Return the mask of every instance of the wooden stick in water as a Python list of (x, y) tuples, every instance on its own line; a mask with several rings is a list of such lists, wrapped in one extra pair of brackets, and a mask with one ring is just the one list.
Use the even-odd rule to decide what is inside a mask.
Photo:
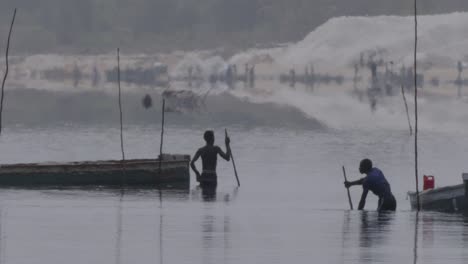
[[(349, 188), (347, 188), (347, 192), (350, 208), (352, 210), (353, 210), (353, 206), (350, 194)], [(346, 167), (342, 166), (343, 173), (345, 181), (347, 181), (346, 173), (345, 168)]]
[(164, 132), (165, 114), (165, 99), (163, 99), (162, 104), (162, 113), (161, 130), (160, 148), (159, 165), (159, 174), (161, 177), (161, 165), (163, 157), (163, 142)]
[[(239, 187), (240, 187), (240, 182), (238, 176), (236, 167), (234, 157), (232, 153), (232, 148), (231, 150), (231, 158), (235, 174), (236, 179)], [(226, 128), (225, 131), (225, 136), (228, 137), (228, 133)]]
[(418, 99), (417, 78), (417, 58), (418, 36), (418, 22), (417, 18), (418, 14), (417, 10), (417, 0), (414, 0), (414, 35), (415, 39), (414, 44), (414, 96), (415, 118), (415, 133), (414, 142), (415, 148), (414, 146), (415, 152), (415, 179), (417, 203), (417, 211), (420, 211), (419, 182), (418, 184), (418, 104), (417, 97)]
[(120, 50), (118, 47), (117, 52), (117, 71), (118, 93), (118, 100), (119, 110), (120, 132), (120, 142), (122, 158), (121, 161), (122, 170), (121, 179), (121, 195), (120, 199), (122, 200), (123, 199), (125, 184), (126, 186), (126, 177), (125, 156), (124, 148), (123, 127), (123, 122), (122, 101), (121, 87), (120, 76)]
[(120, 137), (121, 149), (122, 159), (122, 163), (124, 163), (125, 159), (124, 145), (123, 134), (123, 119), (122, 104), (121, 93), (120, 74), (120, 50), (118, 47), (117, 52), (117, 71), (118, 91), (118, 100), (119, 108), (120, 132)]
[(401, 89), (404, 102), (407, 116), (408, 123), (410, 131), (410, 135), (411, 137), (413, 133), (411, 124), (410, 119), (408, 107), (406, 98), (403, 86), (401, 86)]
[(9, 32), (7, 41), (6, 54), (6, 68), (2, 84), (1, 89), (0, 108), (0, 133), (1, 135), (2, 127), (2, 114), (3, 110), (4, 92), (4, 88), (6, 80), (8, 75), (9, 69), (9, 59), (8, 61), (9, 55), (9, 50), (11, 35), (13, 27), (15, 21), (16, 13), (16, 8), (15, 8)]

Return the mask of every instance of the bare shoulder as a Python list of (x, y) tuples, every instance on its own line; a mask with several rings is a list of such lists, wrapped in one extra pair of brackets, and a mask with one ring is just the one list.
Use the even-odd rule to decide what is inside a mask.
[(204, 147), (202, 147), (197, 150), (197, 153), (201, 154), (206, 151), (206, 146)]
[(217, 152), (222, 152), (222, 150), (219, 146), (215, 145), (214, 148)]

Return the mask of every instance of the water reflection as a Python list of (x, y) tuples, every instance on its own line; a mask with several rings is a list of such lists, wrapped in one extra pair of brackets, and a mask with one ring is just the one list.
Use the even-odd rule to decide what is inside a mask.
[(229, 260), (228, 255), (229, 257), (228, 251), (231, 247), (231, 240), (230, 235), (231, 229), (230, 227), (231, 223), (230, 216), (226, 214), (225, 213), (224, 220), (224, 243), (224, 262), (225, 264), (229, 263)]
[[(225, 211), (224, 216), (220, 216), (214, 215), (210, 212), (208, 212), (202, 216), (201, 226), (202, 234), (202, 263), (206, 264), (213, 263), (229, 263), (229, 250), (231, 247), (231, 239), (230, 235), (231, 231), (231, 218)], [(222, 251), (222, 255), (220, 254)]]
[(159, 263), (162, 264), (164, 263), (163, 244), (163, 197), (161, 189), (159, 189), (159, 213), (160, 217), (159, 222)]
[(418, 238), (419, 220), (419, 212), (416, 212), (415, 219), (414, 235), (414, 239), (413, 256), (413, 263), (416, 264), (418, 259)]
[(383, 245), (386, 241), (387, 237), (387, 233), (389, 232), (391, 223), (394, 218), (395, 213), (391, 212), (373, 212), (363, 211), (361, 215), (361, 230), (360, 243), (361, 247), (367, 247)]
[(3, 206), (0, 206), (0, 263), (4, 263), (3, 259), (4, 257), (4, 247), (5, 242), (3, 239), (4, 225), (3, 220), (3, 216), (4, 212)]
[[(167, 199), (171, 200), (175, 197), (178, 199), (188, 197), (188, 193), (184, 192), (166, 192), (161, 190), (157, 190), (158, 198), (157, 200), (158, 206), (156, 206), (157, 213), (155, 214), (159, 215), (159, 220), (157, 226), (155, 226), (157, 231), (157, 238), (153, 241), (158, 241), (159, 247), (158, 251), (159, 263), (162, 264), (164, 263), (163, 237), (163, 215), (164, 217), (163, 208), (163, 199)], [(124, 204), (125, 198), (128, 194), (125, 190), (121, 190), (118, 197), (117, 208), (116, 224), (115, 243), (115, 263), (117, 264), (124, 263), (122, 253), (122, 249), (126, 247), (123, 241), (123, 224)], [(141, 193), (134, 190), (130, 193), (134, 194), (141, 195)], [(154, 194), (154, 190), (150, 192)], [(148, 194), (147, 192), (144, 193)]]
[(419, 228), (419, 223), (421, 220), (422, 226), (421, 225), (422, 230), (422, 246), (425, 247), (432, 247), (434, 244), (434, 214), (430, 213), (426, 213), (422, 214), (416, 213), (415, 220), (416, 222), (415, 229)]
[(123, 208), (122, 204), (123, 204), (124, 193), (122, 191), (119, 197), (117, 209), (117, 218), (116, 229), (117, 227), (116, 236), (116, 263), (117, 264), (123, 263), (121, 261), (122, 255), (121, 257), (122, 245), (122, 212)]
[(235, 200), (237, 197), (239, 189), (240, 188), (236, 186), (231, 192), (221, 193), (223, 192), (217, 192), (216, 187), (215, 188), (207, 187), (209, 188), (197, 186), (193, 189), (190, 191), (191, 200), (194, 201), (215, 202), (219, 200), (217, 199), (222, 197), (223, 201), (228, 203)]
[(376, 261), (380, 261), (385, 258), (384, 253), (385, 251), (379, 249), (386, 247), (389, 241), (390, 234), (392, 224), (395, 217), (395, 212), (371, 212), (365, 211), (359, 212), (359, 222), (358, 237), (356, 242), (356, 236), (353, 236), (353, 226), (352, 221), (356, 219), (352, 211), (346, 211), (344, 216), (343, 233), (343, 251), (346, 247), (351, 246), (357, 243), (359, 244), (359, 255), (358, 253), (359, 263), (375, 263)]
[(361, 252), (360, 253), (360, 263), (374, 263), (377, 261), (382, 259), (383, 254), (378, 251), (372, 249), (384, 247), (388, 241), (390, 228), (392, 222), (394, 218), (395, 213), (391, 212), (371, 212), (363, 211), (361, 217), (360, 240), (359, 238)]
[(202, 225), (202, 231), (203, 259), (203, 263), (208, 264), (212, 263), (216, 263), (216, 261), (212, 260), (212, 257), (216, 254), (212, 254), (211, 250), (216, 249), (217, 242), (216, 239), (216, 232), (217, 234), (215, 227), (216, 217), (208, 214), (203, 216)]

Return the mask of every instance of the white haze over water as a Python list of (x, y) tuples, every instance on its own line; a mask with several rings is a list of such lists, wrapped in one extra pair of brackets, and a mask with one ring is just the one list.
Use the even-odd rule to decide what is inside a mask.
[[(311, 88), (298, 85), (292, 88), (275, 80), (257, 82), (254, 89), (239, 83), (233, 90), (222, 84), (188, 88), (186, 82), (173, 82), (170, 89), (190, 90), (202, 97), (208, 94), (205, 109), (184, 114), (167, 113), (163, 152), (192, 154), (203, 142), (202, 135), (207, 126), (216, 132), (217, 142), (221, 145), (225, 127), (229, 130), (242, 187), (237, 190), (231, 163), (218, 162), (219, 184), (216, 202), (203, 202), (192, 178), (192, 189), (186, 193), (155, 192), (148, 190), (126, 192), (98, 190), (5, 190), (0, 193), (0, 250), (2, 263), (31, 263), (32, 258), (47, 263), (145, 263), (305, 263), (315, 259), (317, 263), (466, 263), (468, 246), (466, 218), (457, 215), (422, 212), (415, 216), (410, 210), (406, 192), (414, 188), (414, 137), (410, 137), (402, 97), (397, 88), (394, 96), (378, 97), (376, 110), (372, 112), (365, 92), (368, 87), (368, 69), (362, 69), (363, 79), (357, 87), (363, 98), (352, 87), (353, 68), (349, 66), (365, 51), (380, 50), (385, 57), (399, 63), (411, 64), (412, 42), (412, 17), (344, 17), (331, 19), (298, 43), (276, 48), (250, 50), (236, 54), (227, 60), (215, 52), (207, 51), (174, 54), (177, 60), (160, 61), (169, 65), (171, 77), (186, 76), (189, 67), (198, 66), (202, 76), (223, 72), (229, 64), (236, 63), (240, 74), (245, 63), (256, 64), (256, 74), (277, 76), (295, 66), (299, 74), (312, 62), (317, 73), (343, 74), (346, 80), (342, 85), (330, 84)], [(93, 87), (85, 83), (73, 88), (70, 79), (41, 86), (32, 81), (22, 87), (47, 91), (15, 89), (7, 85), (5, 119), (39, 119), (50, 114), (50, 120), (66, 120), (70, 113), (89, 121), (93, 115), (98, 125), (60, 124), (56, 127), (7, 127), (0, 138), (0, 160), (5, 163), (119, 159), (121, 155), (116, 83)], [(442, 81), (440, 87), (427, 86), (420, 90), (420, 175), (436, 175), (436, 187), (461, 183), (460, 175), (467, 170), (466, 161), (468, 102), (465, 97), (458, 98), (455, 85)], [(464, 56), (468, 47), (468, 12), (420, 17), (420, 59), (436, 64), (431, 72), (425, 72), (427, 77), (437, 76), (446, 81), (456, 79), (455, 62)], [(125, 149), (128, 158), (156, 157), (159, 152), (161, 88), (131, 86), (123, 82)], [(365, 212), (348, 211), (348, 198), (343, 184), (342, 165), (346, 167), (349, 179), (358, 179), (358, 162), (368, 156), (386, 174), (398, 203), (397, 214), (385, 215), (373, 213), (378, 199), (369, 194)], [(91, 70), (94, 66), (115, 67), (115, 54), (97, 56), (38, 55), (29, 57), (20, 65), (29, 70), (50, 67), (73, 68), (75, 62)], [(154, 63), (150, 55), (123, 55), (122, 66), (140, 66), (138, 58)], [(150, 111), (141, 108), (141, 98), (147, 93), (152, 96), (154, 105)], [(351, 194), (355, 207), (361, 193), (359, 188), (352, 188)], [(414, 116), (413, 93), (407, 94), (412, 122)], [(143, 122), (130, 124), (129, 120), (139, 117)], [(16, 82), (14, 69), (9, 84)], [(102, 122), (112, 116), (116, 122)]]
[[(414, 24), (413, 17), (389, 16), (377, 16), (375, 17), (337, 17), (329, 20), (311, 32), (301, 41), (282, 45), (276, 48), (262, 49), (252, 49), (238, 53), (225, 60), (215, 51), (203, 51), (177, 52), (162, 56), (175, 57), (168, 60), (172, 76), (186, 75), (189, 66), (199, 66), (205, 75), (222, 72), (230, 64), (237, 64), (239, 73), (243, 73), (243, 64), (264, 64), (269, 66), (271, 70), (286, 69), (293, 67), (303, 67), (311, 64), (318, 69), (322, 68), (331, 69), (351, 65), (358, 60), (361, 52), (378, 51), (387, 59), (399, 64), (411, 65), (414, 45)], [(468, 21), (468, 13), (453, 13), (449, 14), (419, 16), (418, 29), (419, 35), (418, 59), (444, 67), (453, 67), (457, 61), (468, 55), (468, 32), (466, 28)], [(67, 65), (71, 61), (90, 66), (102, 64), (114, 65), (115, 61), (114, 54), (110, 53), (102, 56), (65, 56), (52, 54), (48, 55), (36, 55), (28, 56), (22, 65), (34, 69)], [(138, 66), (137, 58), (154, 56), (141, 54), (133, 56), (122, 54), (122, 64), (133, 63)]]
[[(224, 73), (229, 64), (236, 64), (238, 74), (244, 74), (244, 64), (255, 65), (257, 76), (269, 75), (276, 76), (281, 73), (287, 73), (291, 67), (295, 67), (298, 73), (302, 73), (305, 66), (313, 65), (316, 72), (333, 74), (338, 73), (343, 74), (348, 81), (340, 86), (334, 84), (317, 88), (312, 92), (299, 86), (294, 89), (279, 84), (277, 80), (261, 83), (257, 81), (255, 89), (243, 88), (239, 84), (235, 90), (230, 90), (222, 84), (217, 87), (192, 88), (194, 92), (201, 95), (227, 93), (249, 102), (260, 103), (266, 102), (295, 107), (312, 119), (316, 119), (330, 128), (338, 128), (389, 129), (404, 130), (408, 129), (404, 105), (400, 95), (378, 99), (378, 105), (375, 112), (371, 112), (367, 97), (362, 101), (351, 95), (353, 70), (351, 65), (359, 59), (360, 54), (375, 51), (384, 59), (395, 62), (395, 68), (411, 64), (414, 41), (414, 24), (413, 17), (385, 16), (375, 17), (339, 17), (331, 19), (311, 32), (301, 41), (267, 49), (253, 49), (237, 53), (225, 60), (215, 51), (196, 51), (184, 53), (177, 52), (174, 59), (168, 59), (170, 77), (186, 76), (189, 68), (194, 66), (194, 73), (205, 78), (214, 73)], [(419, 17), (419, 44), (418, 57), (422, 65), (421, 70), (428, 65), (437, 70), (445, 80), (453, 80), (456, 76), (455, 62), (464, 58), (468, 55), (468, 13), (453, 13)], [(465, 128), (468, 110), (468, 106), (465, 101), (452, 96), (442, 99), (431, 95), (431, 91), (422, 90), (420, 99), (421, 129), (458, 131)], [(49, 68), (65, 66), (73, 69), (74, 61), (90, 70), (96, 65), (104, 67), (114, 67), (115, 59), (113, 54), (100, 56), (80, 56), (40, 55), (29, 56), (19, 65), (30, 70), (47, 67)], [(138, 58), (145, 58), (141, 54), (133, 56), (122, 56), (122, 65), (138, 65)], [(442, 83), (440, 90), (454, 94), (456, 88), (449, 84)], [(367, 79), (368, 70), (363, 69), (363, 81), (359, 85), (361, 90), (368, 88)], [(413, 118), (412, 94), (408, 94), (410, 113)], [(176, 89), (189, 89), (174, 83), (171, 88)], [(171, 57), (170, 53), (163, 56)], [(451, 72), (449, 76), (445, 71)]]
[[(239, 73), (243, 73), (243, 64), (257, 64), (257, 71), (261, 74), (266, 72), (285, 73), (292, 67), (302, 73), (304, 66), (313, 65), (317, 72), (324, 71), (333, 75), (334, 71), (342, 73), (348, 78), (352, 78), (353, 72), (351, 66), (358, 61), (361, 53), (377, 52), (381, 58), (395, 63), (396, 69), (402, 65), (411, 66), (413, 62), (414, 40), (414, 17), (379, 16), (375, 17), (339, 17), (331, 19), (311, 32), (302, 41), (282, 47), (267, 49), (253, 49), (236, 54), (226, 61), (224, 65), (210, 57), (204, 61), (201, 57), (196, 57), (204, 68), (214, 65), (213, 60), (219, 66), (215, 72), (223, 72), (229, 64), (237, 64)], [(309, 92), (303, 89), (292, 89), (273, 83), (261, 86), (262, 93), (239, 89), (229, 92), (238, 97), (255, 102), (272, 102), (296, 107), (310, 117), (318, 120), (332, 128), (358, 128), (407, 130), (408, 126), (403, 101), (401, 95), (379, 99), (377, 111), (371, 112), (367, 101), (360, 102), (350, 96), (350, 82), (326, 91), (328, 87), (319, 87), (320, 91)], [(466, 59), (468, 52), (468, 32), (466, 28), (468, 21), (468, 13), (453, 13), (449, 14), (418, 16), (418, 36), (419, 40), (418, 57), (421, 66), (418, 72), (432, 68), (441, 79), (452, 80), (457, 76), (455, 66), (458, 60)], [(436, 96), (424, 97), (432, 94), (423, 90), (419, 99), (421, 116), (420, 121), (421, 129), (436, 131), (459, 131), (466, 128), (464, 124), (468, 118), (468, 104), (464, 101), (452, 96), (443, 99)], [(444, 93), (455, 94), (456, 88), (449, 84), (442, 83), (440, 90)], [(407, 94), (412, 120), (414, 115), (413, 94)], [(180, 64), (185, 65), (192, 63), (195, 55), (191, 53), (187, 60), (182, 60)], [(366, 77), (360, 84), (361, 88), (367, 88)], [(428, 81), (431, 76), (426, 76), (426, 87)], [(450, 76), (445, 71), (450, 71)]]
[[(254, 63), (266, 57), (271, 58), (273, 64), (282, 68), (289, 68), (293, 66), (302, 67), (312, 64), (317, 67), (324, 66), (328, 68), (347, 66), (358, 60), (361, 52), (379, 51), (388, 59), (398, 64), (412, 65), (414, 46), (414, 18), (397, 16), (378, 16), (376, 17), (337, 17), (329, 20), (308, 34), (303, 40), (282, 47), (267, 49), (253, 49), (236, 54), (226, 61), (224, 65), (207, 54), (200, 56), (195, 53), (190, 53), (180, 64), (200, 63), (200, 65), (219, 65), (220, 69), (225, 68), (227, 64), (237, 64)], [(442, 67), (453, 67), (457, 61), (468, 55), (468, 32), (466, 28), (468, 21), (468, 13), (463, 12), (447, 14), (418, 16), (418, 59)]]

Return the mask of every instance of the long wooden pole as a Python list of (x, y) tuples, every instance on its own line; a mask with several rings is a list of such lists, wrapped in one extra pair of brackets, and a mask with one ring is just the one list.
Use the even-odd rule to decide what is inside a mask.
[(0, 106), (0, 135), (2, 131), (2, 114), (3, 110), (4, 94), (4, 88), (9, 71), (9, 59), (8, 61), (9, 55), (9, 49), (11, 36), (13, 27), (15, 20), (17, 9), (15, 8), (9, 32), (7, 41), (6, 54), (6, 68), (4, 76), (2, 83), (1, 91)]
[[(237, 183), (240, 188), (240, 183), (236, 167), (234, 157), (232, 153), (232, 148), (231, 150), (231, 158), (234, 170), (235, 175), (237, 182)], [(225, 131), (225, 136), (228, 137), (228, 133), (226, 128)]]
[(417, 210), (420, 211), (419, 187), (418, 178), (418, 103), (417, 99), (418, 95), (417, 82), (417, 55), (418, 39), (417, 35), (418, 31), (417, 10), (417, 0), (414, 0), (414, 27), (415, 25), (414, 31), (415, 35), (414, 48), (414, 93), (415, 115), (415, 139), (414, 143), (415, 147), (415, 176), (416, 188), (417, 206)]
[(126, 183), (126, 177), (125, 156), (124, 148), (123, 127), (123, 117), (121, 92), (120, 71), (120, 50), (118, 47), (117, 52), (117, 71), (118, 93), (118, 100), (119, 110), (120, 132), (120, 143), (122, 159), (121, 160), (121, 166), (122, 170), (121, 177), (121, 190), (120, 202), (122, 201), (125, 190), (124, 190)]
[(410, 132), (410, 136), (412, 136), (413, 133), (411, 124), (410, 119), (409, 113), (408, 106), (406, 98), (404, 88), (402, 84), (401, 86), (401, 90), (403, 98), (403, 99), (405, 106), (407, 118)]
[[(352, 200), (350, 194), (349, 188), (346, 188), (347, 190), (348, 199), (351, 211), (352, 209), (353, 211), (353, 207)], [(346, 167), (342, 166), (343, 174), (345, 181), (347, 181), (347, 178), (345, 168)]]
[[(159, 200), (160, 206), (160, 218), (159, 235), (159, 239), (160, 263), (163, 263), (163, 215), (162, 192), (161, 185), (158, 185)], [(159, 166), (158, 170), (159, 176), (160, 178), (162, 175), (162, 171), (163, 149), (164, 130), (165, 122), (165, 100), (163, 97), (162, 106), (162, 111), (161, 130), (160, 147)]]
[(117, 52), (117, 63), (118, 63), (117, 67), (117, 71), (118, 91), (118, 97), (120, 120), (120, 140), (121, 146), (122, 162), (126, 161), (125, 160), (124, 146), (123, 137), (123, 118), (122, 105), (121, 94), (120, 75), (120, 50), (118, 47)]
[(162, 114), (161, 129), (160, 144), (160, 148), (159, 165), (159, 176), (161, 176), (161, 168), (163, 156), (163, 144), (164, 134), (165, 116), (165, 99), (163, 99), (162, 104)]

